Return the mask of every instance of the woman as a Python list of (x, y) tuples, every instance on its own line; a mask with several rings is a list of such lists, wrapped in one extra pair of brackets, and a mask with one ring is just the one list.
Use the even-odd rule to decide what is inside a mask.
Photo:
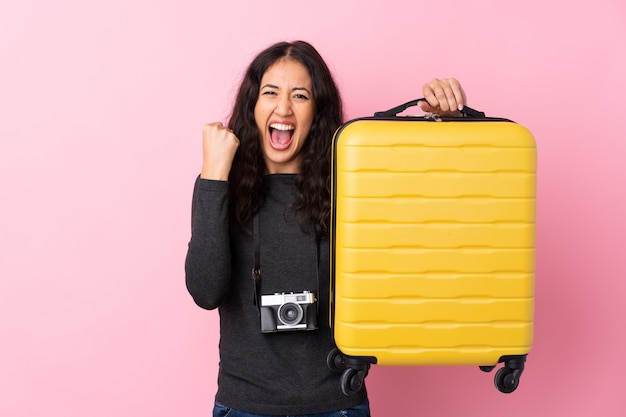
[[(342, 102), (336, 85), (324, 60), (309, 43), (298, 41), (292, 43), (282, 42), (265, 49), (252, 61), (243, 78), (228, 127), (218, 123), (207, 124), (203, 130), (203, 166), (195, 185), (192, 206), (192, 233), (185, 265), (187, 287), (195, 302), (204, 309), (220, 308), (220, 364), (214, 416), (245, 417), (302, 415), (325, 416), (370, 416), (366, 388), (351, 397), (341, 393), (339, 375), (329, 370), (325, 359), (334, 346), (328, 318), (329, 280), (329, 248), (328, 235), (330, 202), (329, 185), (331, 138), (343, 119)], [(423, 110), (441, 114), (460, 115), (459, 111), (465, 103), (465, 94), (455, 79), (434, 80), (423, 86)], [(295, 297), (299, 300), (294, 310), (280, 309)]]

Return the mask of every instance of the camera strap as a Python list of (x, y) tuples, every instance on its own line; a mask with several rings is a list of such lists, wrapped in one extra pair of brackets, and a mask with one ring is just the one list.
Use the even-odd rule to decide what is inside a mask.
[(252, 271), (252, 277), (254, 281), (254, 298), (253, 302), (257, 307), (260, 313), (261, 304), (260, 301), (260, 283), (261, 279), (260, 258), (260, 228), (258, 216), (258, 213), (255, 213), (253, 221), (254, 250), (254, 259), (255, 257), (254, 265)]
[[(257, 307), (260, 313), (261, 305), (261, 278), (260, 255), (260, 224), (258, 212), (253, 216), (254, 257), (254, 265), (251, 272), (252, 278), (254, 282), (254, 298), (253, 302)], [(319, 297), (320, 285), (320, 238), (316, 236), (316, 267), (317, 291), (314, 297)], [(319, 310), (319, 303), (316, 303), (316, 311)]]

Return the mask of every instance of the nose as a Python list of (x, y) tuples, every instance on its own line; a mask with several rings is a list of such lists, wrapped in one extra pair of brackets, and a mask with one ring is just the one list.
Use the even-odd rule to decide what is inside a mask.
[(293, 114), (292, 104), (289, 95), (281, 95), (278, 101), (275, 109), (275, 113), (280, 116), (289, 116)]

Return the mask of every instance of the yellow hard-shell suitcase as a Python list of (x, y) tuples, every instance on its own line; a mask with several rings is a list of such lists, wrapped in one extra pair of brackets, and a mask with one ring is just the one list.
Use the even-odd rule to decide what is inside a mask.
[(505, 364), (495, 375), (495, 385), (501, 392), (510, 393), (516, 389), (533, 339), (535, 234), (536, 141), (525, 127), (506, 119), (484, 117), (482, 113), (466, 107), (464, 118), (410, 117), (396, 115), (420, 100), (416, 100), (374, 116), (352, 120), (341, 126), (334, 136), (332, 154), (331, 253), (331, 325), (337, 349), (328, 356), (328, 367), (342, 373), (341, 388), (347, 396), (359, 390), (371, 364), (386, 365), (479, 365), (482, 371), (492, 371), (500, 362)]

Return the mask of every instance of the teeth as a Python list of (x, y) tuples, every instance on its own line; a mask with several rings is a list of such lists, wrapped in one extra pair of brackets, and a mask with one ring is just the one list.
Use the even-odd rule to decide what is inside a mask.
[(271, 128), (282, 131), (288, 131), (293, 130), (296, 128), (294, 126), (278, 123), (274, 123), (270, 125)]

